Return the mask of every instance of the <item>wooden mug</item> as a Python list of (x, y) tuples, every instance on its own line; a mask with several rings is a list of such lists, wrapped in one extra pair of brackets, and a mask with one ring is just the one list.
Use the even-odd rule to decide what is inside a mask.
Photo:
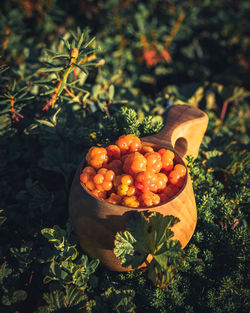
[[(113, 204), (99, 199), (90, 193), (80, 182), (80, 175), (85, 163), (83, 159), (77, 170), (71, 187), (69, 199), (69, 214), (81, 246), (86, 253), (93, 258), (98, 258), (102, 265), (113, 271), (127, 271), (132, 269), (123, 267), (120, 261), (113, 253), (115, 235), (119, 231), (123, 231), (127, 220), (131, 213), (136, 212), (158, 212), (165, 216), (170, 215), (177, 217), (180, 221), (171, 228), (174, 234), (173, 240), (179, 240), (183, 249), (187, 244), (193, 235), (197, 221), (197, 213), (195, 200), (191, 180), (188, 171), (186, 177), (184, 185), (176, 195), (168, 201), (155, 206), (145, 208), (134, 208)], [(166, 148), (175, 152), (175, 163), (180, 163), (186, 166), (183, 160), (188, 154), (197, 157), (201, 141), (207, 128), (208, 118), (204, 112), (194, 107), (187, 105), (174, 105), (169, 108), (165, 125), (164, 127), (158, 134), (141, 138), (143, 145), (151, 145), (156, 151), (161, 148)]]

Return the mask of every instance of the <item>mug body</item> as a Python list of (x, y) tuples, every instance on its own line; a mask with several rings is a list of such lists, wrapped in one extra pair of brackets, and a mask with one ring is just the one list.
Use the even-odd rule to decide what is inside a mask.
[[(179, 240), (183, 248), (187, 245), (194, 232), (197, 220), (197, 213), (195, 200), (191, 180), (188, 171), (184, 185), (176, 195), (168, 201), (155, 206), (144, 208), (132, 208), (120, 205), (112, 204), (104, 200), (101, 200), (91, 194), (80, 181), (80, 174), (86, 162), (82, 162), (77, 170), (71, 187), (69, 201), (69, 214), (73, 224), (74, 229), (78, 237), (79, 242), (84, 251), (92, 258), (98, 258), (102, 265), (113, 271), (128, 271), (132, 268), (126, 268), (122, 266), (120, 260), (115, 256), (113, 252), (115, 236), (117, 232), (125, 230), (125, 225), (130, 215), (134, 212), (158, 212), (164, 216), (171, 215), (177, 217), (180, 221), (171, 228), (175, 235), (170, 239)], [(175, 153), (175, 162), (186, 165), (173, 149), (166, 147)], [(145, 145), (151, 145), (158, 149), (163, 148), (147, 142), (144, 142)]]

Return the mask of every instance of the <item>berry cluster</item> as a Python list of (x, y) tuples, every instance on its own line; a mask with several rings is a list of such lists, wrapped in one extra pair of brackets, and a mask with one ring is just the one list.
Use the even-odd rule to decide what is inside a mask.
[(175, 162), (175, 155), (173, 151), (163, 148), (156, 151), (150, 146), (143, 145), (139, 138), (131, 134), (120, 136), (116, 143), (107, 147), (92, 147), (88, 152), (86, 156), (87, 165), (82, 171), (80, 178), (81, 183), (94, 195), (99, 198), (114, 204), (120, 204), (130, 207), (148, 207), (168, 201), (180, 190), (184, 183), (186, 175), (186, 166)]

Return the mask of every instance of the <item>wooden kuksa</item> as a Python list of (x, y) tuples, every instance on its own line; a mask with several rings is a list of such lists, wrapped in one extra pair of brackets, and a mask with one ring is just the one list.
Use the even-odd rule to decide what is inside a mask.
[[(180, 240), (183, 249), (187, 245), (194, 232), (197, 220), (197, 213), (195, 200), (191, 180), (188, 172), (186, 180), (181, 190), (170, 200), (159, 205), (148, 208), (132, 208), (119, 205), (115, 205), (95, 197), (80, 183), (80, 176), (82, 169), (85, 165), (84, 159), (77, 170), (71, 187), (69, 201), (69, 214), (81, 246), (86, 253), (91, 257), (100, 259), (101, 264), (113, 271), (127, 271), (132, 269), (122, 267), (119, 259), (113, 253), (115, 234), (125, 229), (125, 224), (130, 214), (136, 211), (158, 212), (165, 216), (172, 215), (179, 218), (180, 221), (172, 228), (174, 235), (173, 240)], [(167, 148), (174, 151), (176, 156), (174, 161), (185, 165), (183, 159), (188, 155), (197, 156), (200, 144), (206, 130), (208, 122), (208, 118), (206, 114), (197, 108), (187, 105), (174, 105), (169, 108), (165, 125), (164, 127), (158, 134), (142, 138), (143, 144), (152, 146), (156, 149), (163, 148)]]

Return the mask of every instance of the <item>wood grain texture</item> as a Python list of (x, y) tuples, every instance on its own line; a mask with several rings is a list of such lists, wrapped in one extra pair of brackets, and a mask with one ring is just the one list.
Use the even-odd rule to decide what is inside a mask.
[(166, 146), (172, 148), (184, 159), (187, 155), (191, 155), (197, 157), (199, 150), (200, 145), (203, 137), (207, 128), (208, 122), (208, 118), (206, 114), (202, 111), (192, 106), (188, 105), (174, 105), (169, 108), (166, 119), (164, 128), (157, 134), (152, 136), (142, 138), (143, 140), (151, 142), (157, 144), (161, 146)]
[[(99, 199), (92, 195), (80, 182), (80, 174), (82, 169), (85, 165), (84, 160), (79, 166), (77, 170), (71, 187), (69, 199), (69, 214), (81, 246), (90, 257), (100, 259), (101, 264), (113, 271), (126, 271), (132, 269), (122, 267), (119, 259), (117, 259), (113, 252), (115, 235), (118, 231), (124, 231), (126, 222), (131, 214), (136, 211), (158, 212), (164, 215), (172, 215), (177, 217), (181, 220), (171, 229), (174, 233), (173, 240), (180, 240), (183, 249), (187, 245), (194, 232), (197, 220), (197, 213), (195, 200), (191, 180), (188, 172), (184, 185), (177, 195), (169, 201), (149, 208), (132, 208), (119, 205), (115, 205)], [(156, 149), (163, 148), (167, 148), (174, 151), (176, 155), (175, 162), (186, 165), (173, 147), (173, 142), (178, 139), (180, 134), (187, 142), (188, 146), (187, 151), (183, 154), (184, 158), (191, 151), (194, 156), (197, 155), (200, 144), (207, 125), (207, 117), (203, 112), (195, 108), (184, 106), (175, 106), (170, 109), (168, 115), (166, 125), (160, 133), (154, 136), (141, 138), (144, 144), (153, 146)], [(190, 141), (196, 145), (195, 147), (190, 147)], [(200, 134), (192, 134), (191, 128), (195, 132)], [(192, 124), (192, 120), (198, 129)], [(185, 115), (188, 114), (190, 121)], [(196, 141), (192, 141), (194, 137)]]

